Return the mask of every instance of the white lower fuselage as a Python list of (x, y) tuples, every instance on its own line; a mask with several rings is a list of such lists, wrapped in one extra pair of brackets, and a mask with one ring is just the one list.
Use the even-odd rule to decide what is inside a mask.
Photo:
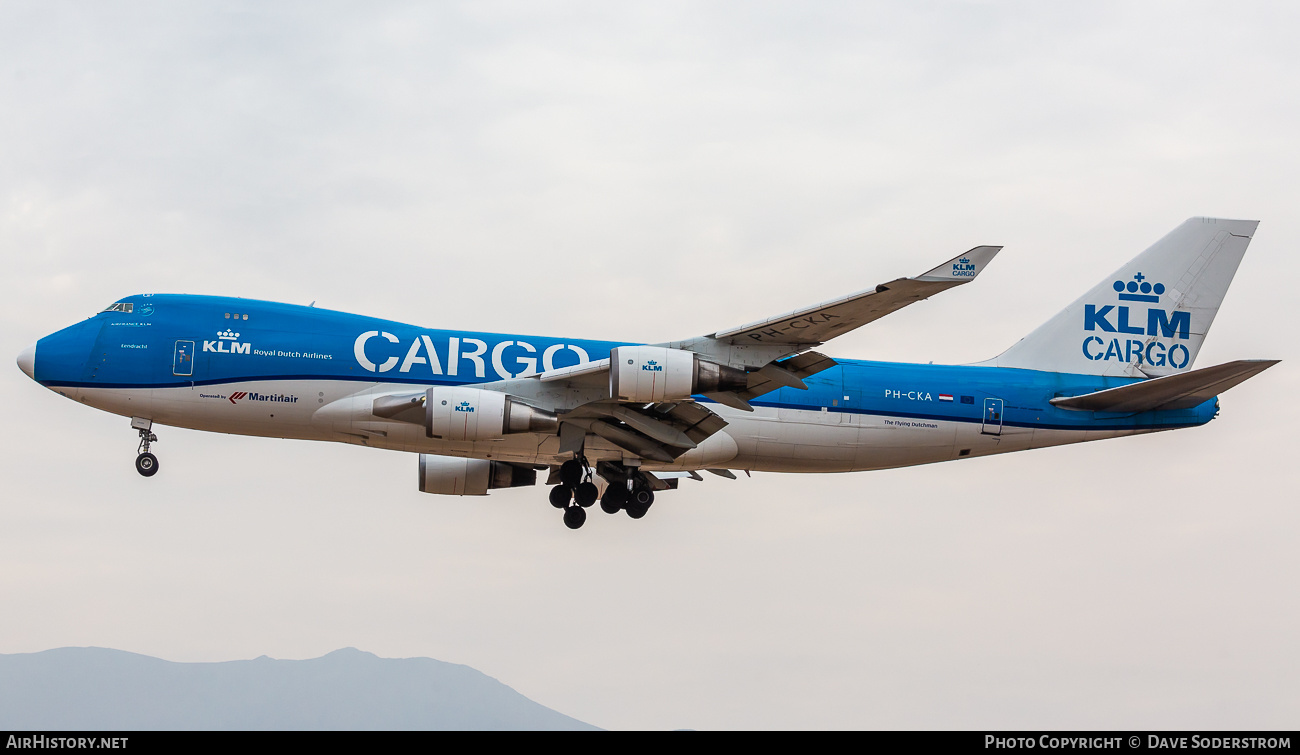
[[(524, 433), (493, 441), (453, 442), (429, 438), (423, 425), (382, 419), (369, 414), (375, 397), (411, 393), (411, 385), (324, 380), (278, 380), (161, 388), (112, 388), (58, 387), (55, 391), (93, 407), (127, 417), (147, 417), (157, 424), (238, 435), (341, 442), (399, 451), (487, 459), (533, 465), (556, 465), (570, 457), (560, 453), (558, 436)], [(730, 424), (670, 464), (646, 461), (644, 468), (662, 470), (735, 469), (778, 472), (847, 472), (908, 466), (1150, 432), (1153, 428), (1093, 429), (1062, 429), (1005, 425), (990, 429), (979, 422), (848, 412), (839, 407), (822, 407), (816, 410), (758, 406), (752, 414), (712, 403), (709, 407)], [(624, 460), (630, 453), (598, 437), (589, 435), (584, 451), (590, 462)]]

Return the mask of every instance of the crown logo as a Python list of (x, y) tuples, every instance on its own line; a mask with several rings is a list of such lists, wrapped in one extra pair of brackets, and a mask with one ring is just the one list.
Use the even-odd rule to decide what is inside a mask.
[(959, 263), (964, 264), (969, 264), (970, 262), (969, 258), (964, 257), (959, 260)]
[(1164, 293), (1167, 288), (1161, 283), (1151, 284), (1140, 271), (1133, 276), (1133, 280), (1126, 282), (1117, 280), (1113, 284), (1113, 289), (1119, 294), (1118, 298), (1122, 301), (1133, 301), (1158, 303), (1160, 295)]
[(218, 331), (217, 334), (218, 338), (224, 340), (235, 340), (239, 338), (240, 334), (232, 331), (232, 330), (228, 329), (224, 331)]

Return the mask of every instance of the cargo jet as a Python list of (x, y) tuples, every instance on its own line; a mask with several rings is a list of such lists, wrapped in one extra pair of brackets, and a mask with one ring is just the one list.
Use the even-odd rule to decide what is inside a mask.
[(536, 485), (540, 471), (568, 528), (580, 528), (591, 505), (640, 519), (660, 493), (704, 472), (735, 479), (735, 472), (851, 472), (947, 461), (1206, 424), (1219, 413), (1218, 394), (1277, 363), (1264, 360), (1239, 361), (1193, 370), (1195, 359), (1258, 223), (1252, 220), (1189, 219), (999, 356), (973, 365), (900, 364), (830, 357), (815, 349), (837, 336), (978, 277), (1002, 247), (980, 245), (924, 273), (761, 321), (684, 340), (645, 344), (439, 330), (297, 305), (212, 296), (145, 294), (123, 298), (91, 318), (42, 338), (18, 357), (19, 367), (38, 383), (68, 398), (129, 418), (140, 439), (135, 468), (147, 478), (159, 471), (154, 424), (234, 434), (345, 442), (419, 454), (419, 490), (444, 495), (483, 495), (493, 489)]

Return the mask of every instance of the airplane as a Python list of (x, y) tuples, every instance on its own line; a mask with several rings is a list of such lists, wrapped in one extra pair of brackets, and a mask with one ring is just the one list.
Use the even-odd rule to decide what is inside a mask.
[(233, 434), (344, 442), (419, 454), (418, 490), (441, 495), (485, 495), (491, 490), (535, 485), (544, 471), (550, 499), (570, 529), (582, 528), (591, 505), (640, 520), (659, 494), (704, 471), (735, 480), (735, 472), (849, 472), (909, 466), (1204, 425), (1219, 413), (1218, 394), (1277, 364), (1277, 360), (1241, 360), (1195, 370), (1191, 368), (1259, 221), (1194, 218), (1187, 220), (1000, 355), (970, 365), (907, 364), (833, 358), (815, 350), (827, 341), (926, 298), (974, 280), (1002, 248), (980, 245), (920, 274), (759, 321), (684, 340), (645, 344), (432, 329), (307, 306), (216, 296), (149, 294), (126, 297), (81, 322), (44, 337), (18, 355), (18, 366), (33, 380), (67, 398), (129, 418), (139, 438), (136, 470), (147, 478), (159, 472), (154, 424)]

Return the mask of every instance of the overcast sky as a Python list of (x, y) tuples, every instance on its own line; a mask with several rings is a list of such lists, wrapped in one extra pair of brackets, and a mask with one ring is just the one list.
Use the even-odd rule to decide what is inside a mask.
[(73, 403), (32, 383), (14, 367), (1, 370), (4, 496), (0, 504), (0, 654), (93, 644), (183, 661), (315, 657), (340, 647), (465, 663), (566, 714), (606, 728), (1178, 728), (1295, 727), (1300, 720), (1297, 404), (1295, 278), (1300, 199), (1300, 12), (1285, 3), (366, 3), (7, 3), (0, 5), (0, 353), (8, 355), (130, 293), (191, 292), (305, 303), (434, 327), (656, 342), (708, 333), (922, 271), (979, 243), (1007, 246), (979, 280), (836, 340), (823, 350), (842, 357), (958, 363), (991, 358), (1189, 216), (1212, 215), (1262, 221), (1196, 365), (1248, 358), (1287, 360), (1223, 396), (1221, 416), (1203, 428), (886, 472), (687, 481), (640, 521), (598, 513), (573, 533), (536, 487), (456, 500), (418, 493), (415, 456), (351, 446), (237, 437), (158, 427), (159, 476), (139, 478), (129, 420)]

